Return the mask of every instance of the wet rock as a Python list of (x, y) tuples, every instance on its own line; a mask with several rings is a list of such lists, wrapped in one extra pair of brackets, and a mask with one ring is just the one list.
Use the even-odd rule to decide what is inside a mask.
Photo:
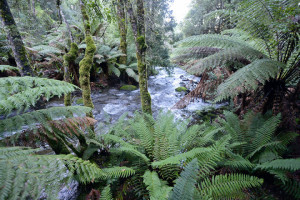
[(130, 91), (137, 90), (137, 86), (131, 85), (124, 85), (119, 89), (121, 90)]
[(187, 92), (189, 90), (185, 87), (177, 87), (175, 90), (175, 91), (180, 92)]

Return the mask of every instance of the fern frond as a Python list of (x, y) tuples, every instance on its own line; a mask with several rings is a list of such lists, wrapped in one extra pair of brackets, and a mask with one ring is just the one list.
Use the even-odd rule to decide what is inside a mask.
[(200, 155), (203, 155), (203, 157), (208, 158), (210, 157), (211, 153), (213, 153), (213, 149), (211, 148), (195, 148), (191, 150), (190, 151), (173, 156), (169, 157), (166, 159), (154, 162), (151, 165), (155, 168), (161, 167), (165, 165), (176, 164), (180, 165), (183, 161), (187, 161), (187, 162), (192, 160)]
[(197, 159), (194, 159), (186, 166), (183, 172), (181, 172), (180, 176), (177, 180), (176, 178), (176, 183), (171, 193), (170, 192), (170, 196), (169, 200), (192, 200), (194, 195), (194, 192), (196, 188), (195, 183), (196, 185), (198, 171), (199, 167), (198, 168), (198, 163)]
[(297, 181), (293, 180), (289, 180), (286, 184), (282, 185), (281, 186), (282, 189), (288, 194), (292, 196), (297, 199), (300, 199), (300, 183)]
[(19, 71), (19, 68), (8, 65), (0, 65), (0, 72), (11, 70), (12, 71)]
[(212, 177), (212, 179), (207, 178), (199, 184), (199, 191), (202, 195), (206, 196), (208, 195), (216, 199), (229, 198), (227, 199), (234, 198), (244, 198), (243, 190), (248, 189), (246, 188), (258, 187), (262, 185), (264, 179), (260, 179), (256, 177), (242, 174), (226, 174), (224, 175), (217, 175)]
[(49, 79), (32, 77), (9, 77), (5, 78), (0, 78), (0, 85), (5, 86), (0, 89), (0, 113), (6, 115), (10, 113), (16, 109), (19, 111), (23, 110), (26, 111), (30, 106), (34, 106), (41, 96), (43, 96), (48, 100), (56, 95), (61, 96), (66, 93), (70, 93), (76, 90), (78, 87), (66, 82)]
[(36, 129), (40, 127), (41, 125), (45, 127), (48, 127), (51, 131), (51, 127), (49, 125), (49, 121), (53, 120), (64, 119), (69, 118), (75, 116), (84, 116), (82, 115), (91, 112), (91, 108), (80, 106), (71, 106), (69, 107), (54, 107), (46, 109), (39, 110), (14, 116), (14, 117), (9, 118), (1, 120), (0, 121), (0, 137), (8, 136), (25, 129)]
[(149, 190), (150, 200), (164, 200), (168, 199), (169, 193), (172, 189), (172, 188), (168, 186), (166, 181), (163, 181), (159, 179), (158, 175), (155, 171), (151, 172), (147, 170), (143, 176), (144, 182), (147, 187), (148, 192)]
[(280, 170), (295, 171), (300, 169), (300, 159), (278, 159), (270, 162), (264, 163), (256, 167), (257, 169), (270, 170)]
[(113, 200), (111, 190), (110, 185), (107, 185), (101, 192), (100, 200)]
[[(75, 173), (78, 180), (83, 183), (90, 182), (99, 177), (103, 177), (105, 175), (99, 167), (87, 161), (81, 159), (72, 155), (41, 155), (29, 154), (26, 148), (24, 153), (24, 148), (17, 149), (15, 147), (11, 148), (0, 148), (0, 199), (25, 199), (29, 197), (35, 198), (39, 198), (42, 192), (46, 193), (49, 199), (55, 199), (62, 183), (68, 181)], [(15, 157), (11, 157), (11, 152), (14, 152)]]
[(138, 158), (140, 158), (147, 163), (151, 160), (148, 158), (143, 154), (137, 150), (133, 148), (125, 147), (118, 147), (120, 148), (110, 149), (110, 151), (111, 153), (122, 152), (130, 154), (136, 156)]
[(284, 64), (280, 63), (280, 62), (268, 59), (259, 59), (244, 67), (240, 69), (223, 82), (217, 89), (218, 95), (216, 101), (220, 101), (228, 98), (233, 97), (239, 94), (247, 91), (256, 90), (260, 84), (264, 84), (266, 81), (276, 77), (280, 69), (284, 68)]
[(115, 167), (111, 168), (105, 168), (101, 170), (104, 172), (104, 176), (100, 178), (103, 179), (120, 178), (126, 178), (131, 176), (135, 174), (135, 170), (127, 167)]

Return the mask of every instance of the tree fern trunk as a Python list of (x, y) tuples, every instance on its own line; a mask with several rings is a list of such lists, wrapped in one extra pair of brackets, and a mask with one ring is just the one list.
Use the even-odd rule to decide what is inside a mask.
[(26, 50), (20, 34), (7, 2), (7, 0), (0, 0), (0, 12), (3, 25), (6, 29), (8, 38), (13, 51), (15, 60), (22, 76), (26, 75), (31, 77), (32, 73), (32, 69), (29, 62), (26, 54)]
[[(85, 30), (85, 40), (87, 47), (86, 45), (85, 55), (84, 57), (79, 64), (80, 67), (79, 72), (80, 78), (79, 76), (80, 85), (82, 90), (82, 94), (84, 105), (85, 106), (89, 107), (94, 108), (94, 107), (91, 96), (90, 77), (90, 71), (93, 64), (93, 60), (95, 51), (96, 51), (96, 47), (93, 39), (90, 33), (90, 24), (89, 17), (88, 17), (84, 3), (80, 0), (80, 4)], [(88, 117), (93, 117), (92, 113), (88, 113)]]

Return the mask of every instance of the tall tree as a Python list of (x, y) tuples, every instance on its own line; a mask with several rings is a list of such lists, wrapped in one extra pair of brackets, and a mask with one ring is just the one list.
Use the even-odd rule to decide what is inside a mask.
[(152, 114), (151, 103), (151, 97), (149, 92), (148, 91), (147, 75), (146, 54), (147, 47), (146, 43), (145, 32), (144, 8), (143, 0), (137, 0), (137, 8), (136, 15), (134, 14), (132, 4), (127, 0), (126, 5), (127, 12), (129, 16), (131, 25), (135, 40), (136, 48), (136, 53), (138, 66), (139, 80), (139, 84), (141, 100), (142, 109), (144, 113)]
[[(85, 37), (86, 47), (85, 54), (84, 58), (80, 61), (79, 66), (79, 76), (80, 85), (82, 90), (82, 94), (84, 105), (85, 106), (89, 107), (94, 108), (94, 107), (91, 96), (90, 77), (90, 71), (93, 64), (93, 61), (94, 55), (96, 51), (96, 47), (93, 39), (91, 35), (91, 27), (89, 17), (86, 10), (85, 4), (80, 0), (80, 6), (82, 14), (84, 24), (85, 32)], [(90, 117), (93, 117), (91, 112), (87, 115)]]
[(124, 56), (121, 56), (118, 63), (126, 65), (127, 63), (127, 42), (126, 38), (127, 34), (127, 28), (125, 11), (125, 7), (124, 0), (117, 0), (117, 6), (116, 4), (117, 10), (117, 18), (120, 36), (120, 49)]
[(26, 75), (30, 76), (33, 74), (32, 69), (28, 60), (25, 47), (18, 29), (12, 14), (10, 10), (10, 8), (7, 2), (7, 0), (0, 0), (0, 12), (3, 25), (5, 28), (7, 33), (8, 39), (12, 48), (16, 63), (19, 69), (22, 76)]

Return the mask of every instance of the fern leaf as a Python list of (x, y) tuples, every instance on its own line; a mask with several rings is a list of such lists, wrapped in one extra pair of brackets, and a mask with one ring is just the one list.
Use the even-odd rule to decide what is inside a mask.
[(7, 65), (0, 65), (0, 72), (11, 70), (14, 71), (19, 71), (19, 68)]
[(172, 189), (171, 187), (167, 186), (167, 182), (165, 181), (160, 180), (157, 173), (155, 172), (146, 171), (144, 175), (143, 176), (144, 182), (147, 187), (147, 189), (149, 192), (150, 196), (150, 200), (164, 200), (168, 199), (169, 193)]
[(196, 188), (195, 183), (196, 185), (198, 169), (198, 163), (197, 159), (194, 159), (188, 164), (184, 170), (180, 175), (180, 176), (176, 181), (176, 183), (170, 195), (170, 196), (169, 200), (192, 200), (194, 195), (194, 192)]
[(271, 78), (275, 78), (278, 73), (280, 69), (284, 68), (284, 65), (280, 62), (268, 59), (259, 59), (244, 67), (240, 69), (223, 82), (217, 89), (218, 95), (216, 101), (221, 101), (221, 100), (236, 96), (241, 93), (248, 91), (255, 90), (258, 88), (259, 84), (263, 84)]
[(105, 187), (101, 192), (100, 200), (113, 200), (111, 191), (110, 186), (111, 185), (109, 185)]
[(261, 186), (263, 182), (263, 180), (256, 177), (247, 175), (239, 174), (228, 174), (230, 175), (224, 174), (226, 175), (221, 175), (213, 176), (211, 180), (208, 178), (201, 182), (199, 186), (199, 190), (201, 194), (205, 196), (209, 195), (215, 199), (229, 198), (245, 197), (243, 193), (243, 190), (249, 188)]
[(280, 170), (295, 171), (300, 169), (300, 159), (278, 159), (270, 162), (264, 163), (260, 165), (257, 166), (257, 169), (270, 170)]

